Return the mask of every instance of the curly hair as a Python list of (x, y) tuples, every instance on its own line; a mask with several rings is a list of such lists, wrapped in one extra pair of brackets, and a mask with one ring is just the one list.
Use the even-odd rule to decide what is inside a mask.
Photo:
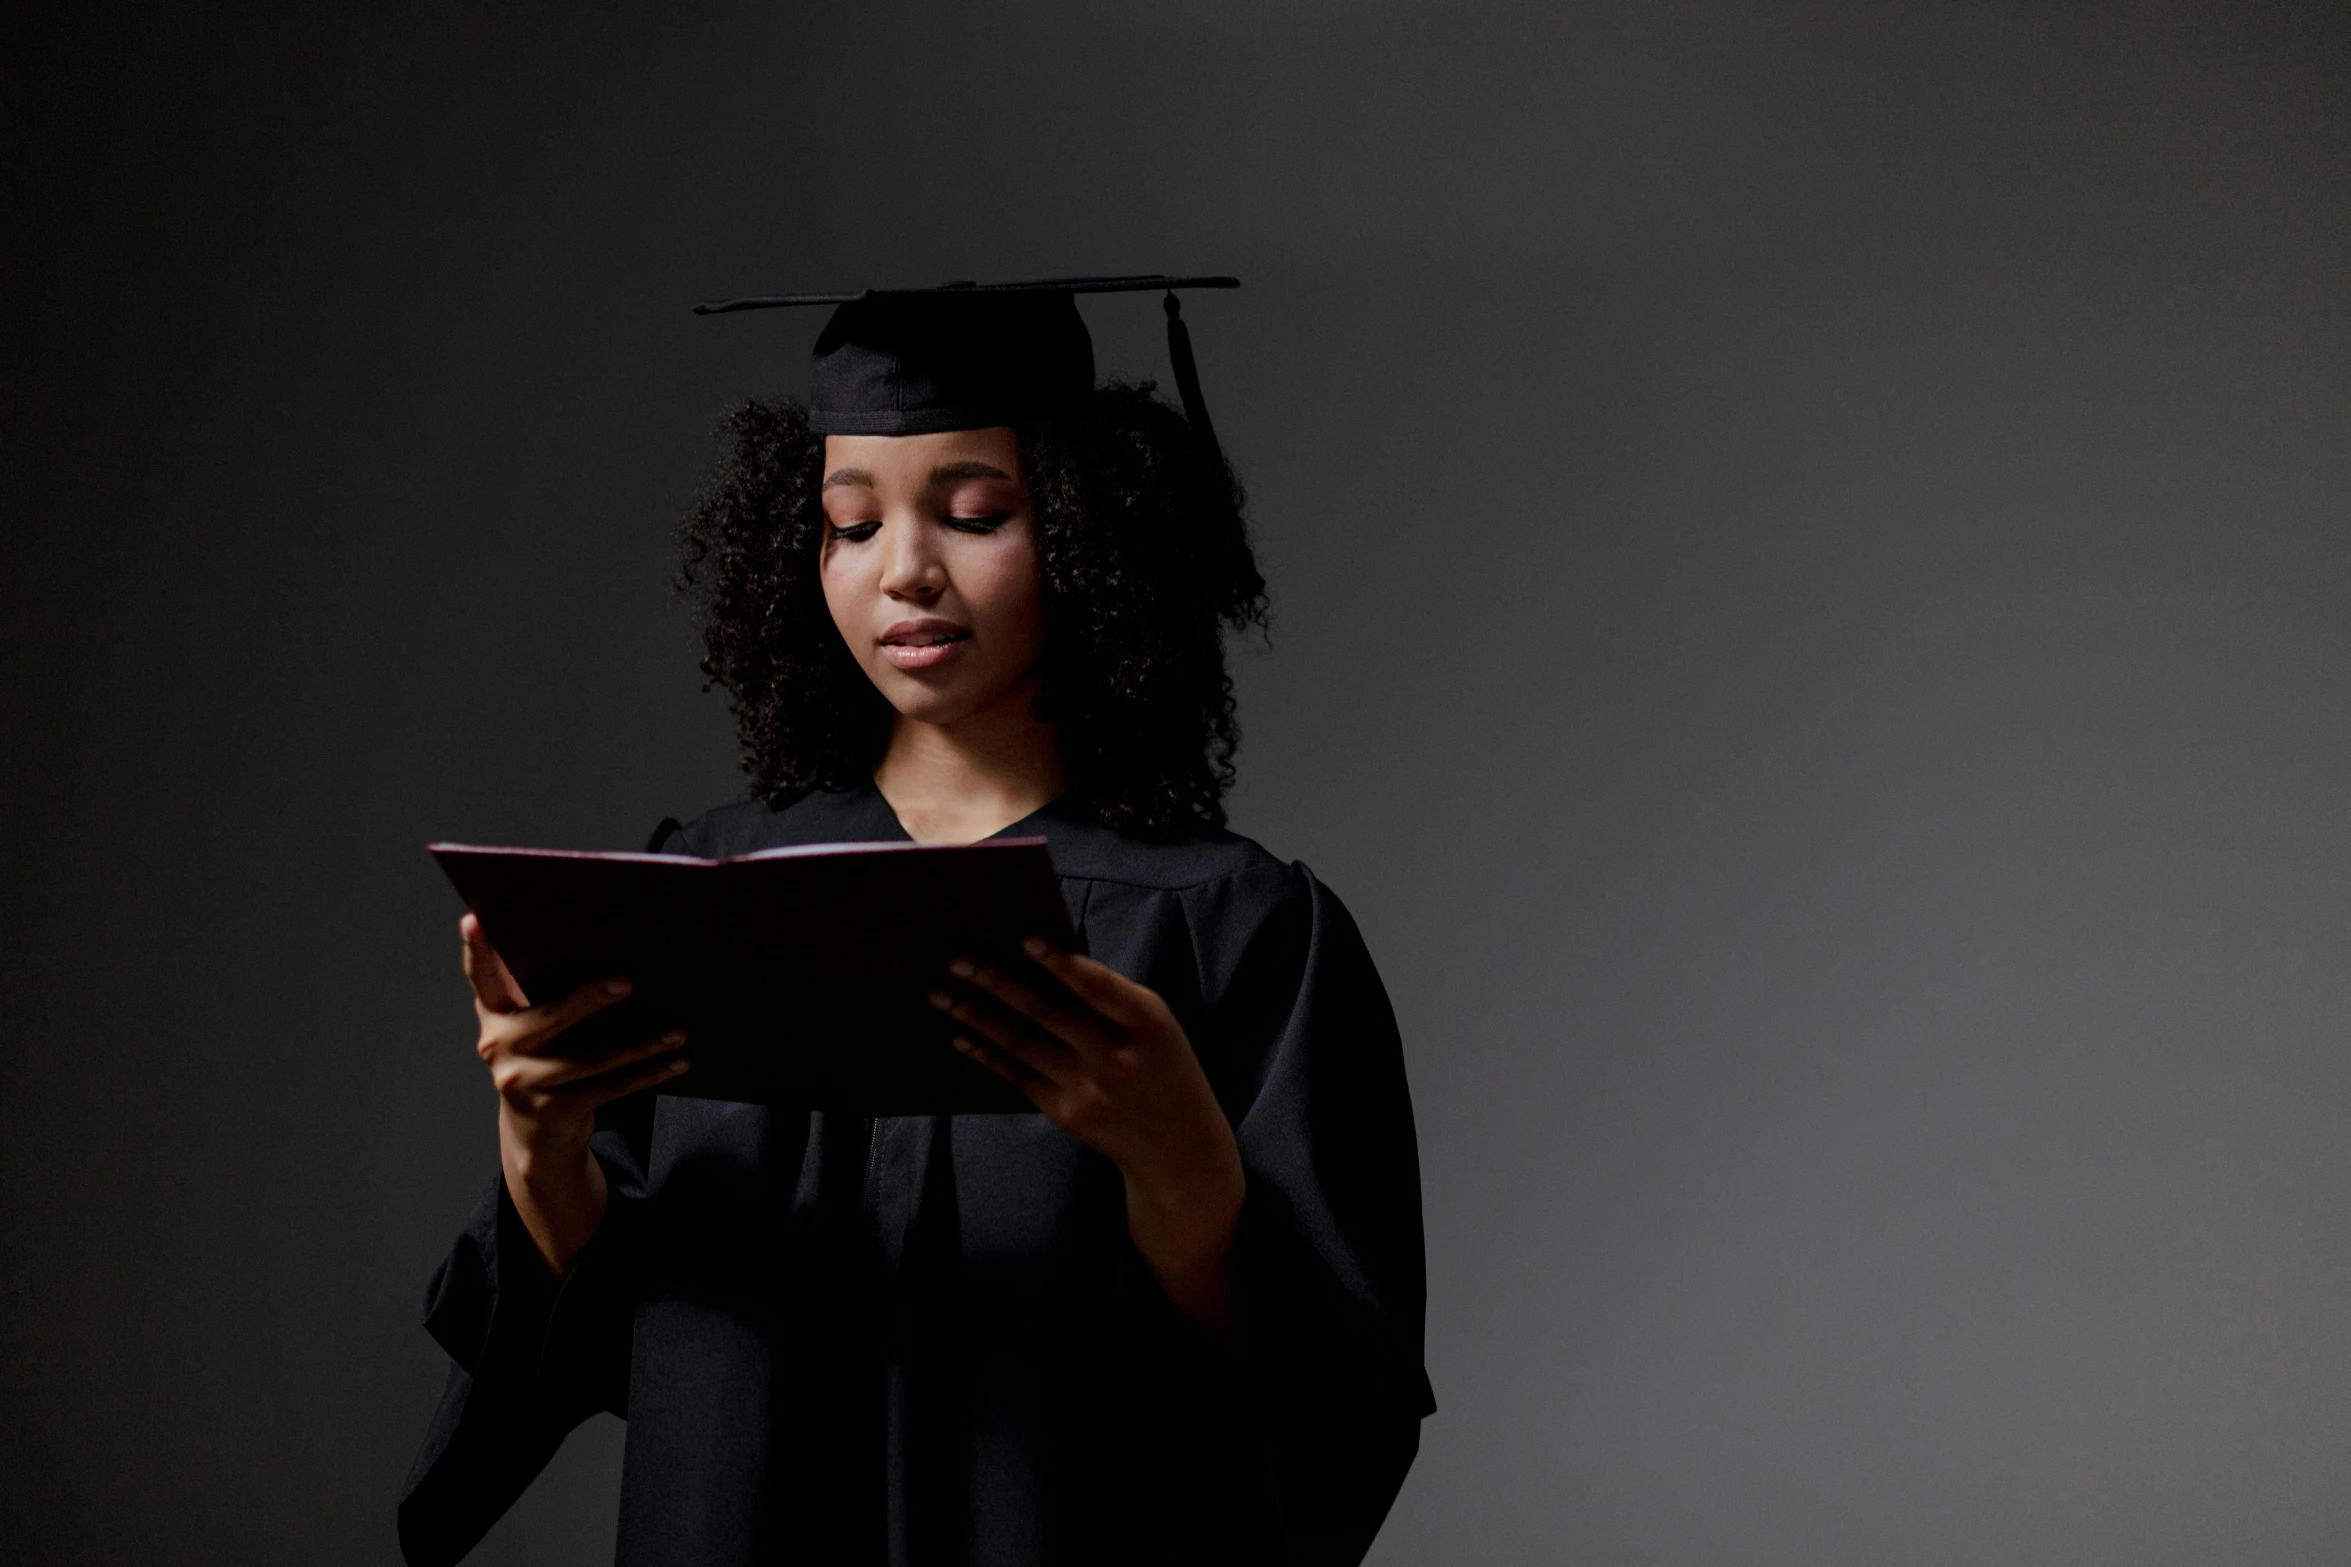
[[(1053, 721), (1071, 783), (1067, 802), (1120, 833), (1163, 840), (1222, 825), (1239, 732), (1222, 633), (1267, 625), (1267, 595), (1245, 531), (1243, 490), (1227, 462), (1202, 450), (1183, 417), (1147, 382), (1103, 385), (1078, 410), (1015, 431), (1039, 537), (1046, 611), (1044, 714)], [(701, 598), (707, 681), (728, 693), (753, 794), (779, 807), (813, 790), (866, 785), (890, 736), (892, 710), (854, 659), (828, 613), (820, 583), (822, 442), (799, 403), (752, 401), (728, 418), (732, 449), (713, 486), (685, 522), (680, 586)]]

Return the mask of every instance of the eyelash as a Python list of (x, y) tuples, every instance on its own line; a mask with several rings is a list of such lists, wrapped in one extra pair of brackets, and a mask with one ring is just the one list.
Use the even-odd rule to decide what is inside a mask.
[[(957, 531), (980, 535), (992, 534), (1011, 518), (1010, 511), (1001, 511), (982, 516), (970, 517), (951, 515), (941, 518), (944, 525)], [(880, 526), (879, 521), (844, 525), (830, 525), (833, 537), (842, 543), (853, 544), (862, 543), (873, 536)]]

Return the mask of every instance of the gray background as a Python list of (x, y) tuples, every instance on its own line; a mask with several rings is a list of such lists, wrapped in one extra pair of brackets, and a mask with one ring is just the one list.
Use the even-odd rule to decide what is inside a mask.
[[(733, 290), (1156, 268), (1234, 270), (1248, 286), (1190, 309), (1216, 420), (1249, 477), (1279, 625), (1240, 665), (1249, 737), (1236, 823), (1339, 887), (1365, 924), (1405, 1024), (1424, 1144), (1436, 1414), (1377, 1563), (2297, 1563), (2351, 1553), (2351, 1061), (2351, 724), (2351, 29), (2340, 12), (2241, 5), (1612, 5), (410, 6), (397, 18), (307, 4), (9, 23), (6, 369), (0, 1132), (0, 1554), (15, 1562), (388, 1563), (391, 1505), (443, 1371), (415, 1319), (422, 1284), (492, 1163), (493, 1123), (427, 837), (613, 846), (740, 791), (723, 706), (700, 689), (670, 539), (734, 399), (798, 387), (815, 318), (693, 319), (688, 301)], [(478, 1559), (586, 1563), (609, 1551), (619, 1426), (584, 1430)], [(1089, 305), (1106, 366), (1162, 374), (1154, 300)]]

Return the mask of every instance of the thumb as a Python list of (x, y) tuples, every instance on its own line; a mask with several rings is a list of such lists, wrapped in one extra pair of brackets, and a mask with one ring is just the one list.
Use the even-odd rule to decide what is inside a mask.
[(1024, 944), (1027, 954), (1083, 1001), (1114, 1023), (1134, 1028), (1151, 1020), (1150, 1002), (1156, 999), (1154, 993), (1090, 957), (1066, 951), (1038, 937)]
[(477, 917), (469, 911), (460, 920), (464, 969), (478, 1003), (488, 1012), (505, 1013), (524, 1009), (530, 1002), (490, 942)]

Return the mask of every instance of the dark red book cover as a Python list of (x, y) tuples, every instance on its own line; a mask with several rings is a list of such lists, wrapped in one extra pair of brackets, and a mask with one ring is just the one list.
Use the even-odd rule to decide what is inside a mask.
[(599, 853), (432, 844), (430, 850), (534, 1004), (559, 998), (583, 983), (620, 975), (635, 981), (634, 994), (564, 1034), (558, 1048), (576, 1051), (684, 1027), (693, 1068), (663, 1093), (887, 1116), (1028, 1110), (1018, 1092), (950, 1047), (951, 1026), (926, 1000), (957, 953), (1016, 958), (1021, 939), (1039, 933), (1066, 944), (1075, 939), (1044, 839), (1013, 839), (958, 846), (848, 844), (796, 847), (722, 860), (635, 853)]

